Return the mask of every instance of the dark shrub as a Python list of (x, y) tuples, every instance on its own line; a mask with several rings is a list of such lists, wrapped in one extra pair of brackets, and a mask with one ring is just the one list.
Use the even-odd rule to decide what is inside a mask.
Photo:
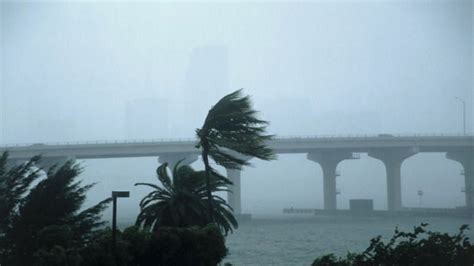
[(201, 266), (217, 265), (227, 254), (224, 237), (218, 227), (213, 225), (209, 225), (201, 228), (197, 227), (180, 228), (174, 227), (162, 227), (156, 232), (152, 233), (140, 230), (136, 227), (129, 227), (122, 233), (117, 233), (117, 240), (116, 251), (117, 259), (115, 259), (111, 243), (111, 229), (104, 230), (85, 248), (81, 251), (82, 265), (93, 266), (123, 266), (127, 265), (140, 266), (179, 265), (194, 265)]
[(140, 262), (140, 265), (204, 265), (217, 265), (227, 254), (227, 249), (225, 246), (225, 239), (217, 226), (209, 225), (202, 228), (196, 227), (185, 228), (165, 227), (161, 228), (152, 236), (148, 247)]
[(34, 184), (40, 175), (40, 170), (34, 166), (41, 158), (37, 156), (25, 163), (17, 166), (7, 167), (8, 153), (4, 152), (0, 157), (0, 265), (22, 265), (51, 264), (74, 265), (66, 261), (49, 261), (55, 257), (71, 259), (77, 255), (71, 255), (87, 245), (97, 229), (105, 223), (101, 219), (101, 214), (111, 200), (107, 199), (85, 210), (82, 206), (86, 198), (86, 193), (94, 184), (85, 185), (78, 181), (82, 168), (73, 161), (68, 161), (60, 166), (53, 166), (48, 170), (45, 178)]
[(38, 236), (36, 240), (38, 249), (33, 255), (33, 264), (39, 266), (61, 266), (65, 265), (70, 266), (80, 266), (81, 258), (78, 251), (73, 245), (74, 239), (74, 233), (70, 226), (66, 225), (52, 225), (44, 228), (38, 232)]
[(70, 246), (73, 239), (73, 232), (70, 226), (66, 225), (52, 225), (44, 228), (38, 232), (38, 237), (37, 239), (39, 247), (45, 249), (50, 249), (55, 246), (59, 246), (66, 247)]
[(61, 246), (54, 246), (49, 249), (41, 249), (34, 253), (34, 265), (37, 266), (79, 266), (81, 262), (81, 258), (79, 254), (76, 249), (66, 249)]
[(327, 265), (428, 265), (474, 265), (474, 246), (470, 243), (469, 238), (465, 236), (464, 231), (468, 229), (467, 225), (461, 226), (459, 233), (455, 235), (450, 235), (446, 233), (433, 232), (426, 230), (427, 224), (422, 224), (414, 228), (413, 232), (402, 232), (396, 229), (394, 235), (387, 244), (381, 241), (381, 236), (372, 239), (368, 248), (363, 252), (359, 254), (355, 253), (350, 253), (344, 258), (338, 258), (331, 254), (320, 257), (313, 262), (312, 266)]
[(119, 266), (136, 265), (132, 264), (133, 260), (133, 255), (129, 253), (130, 247), (130, 243), (122, 239), (122, 233), (118, 231), (117, 234), (115, 249), (115, 256), (114, 251), (112, 244), (112, 230), (109, 228), (100, 231), (86, 247), (80, 251), (82, 259), (82, 265), (87, 266)]
[(150, 245), (151, 233), (141, 230), (137, 226), (133, 226), (125, 229), (121, 236), (123, 242), (126, 243), (127, 253), (130, 257), (128, 260), (130, 264), (128, 265), (140, 265), (140, 261), (141, 261)]

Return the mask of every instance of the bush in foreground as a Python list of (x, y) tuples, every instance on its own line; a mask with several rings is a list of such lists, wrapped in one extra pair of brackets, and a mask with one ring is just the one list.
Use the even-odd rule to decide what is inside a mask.
[(89, 244), (90, 240), (104, 223), (101, 219), (101, 214), (111, 200), (107, 199), (87, 209), (83, 209), (83, 204), (86, 198), (86, 193), (94, 184), (84, 185), (78, 181), (82, 168), (73, 161), (68, 161), (62, 165), (53, 167), (48, 170), (45, 178), (40, 180), (40, 170), (34, 165), (42, 159), (37, 155), (24, 164), (9, 166), (8, 154), (6, 151), (0, 158), (0, 265), (75, 265), (78, 260), (77, 251)]
[(116, 253), (117, 258), (115, 258), (113, 249), (111, 243), (111, 233), (110, 229), (105, 230), (99, 234), (93, 244), (81, 251), (82, 259), (82, 265), (95, 266), (116, 266), (137, 265), (141, 266), (172, 265), (195, 265), (199, 266), (218, 265), (227, 254), (224, 237), (218, 227), (213, 225), (209, 225), (201, 228), (197, 227), (180, 228), (174, 227), (163, 227), (155, 232), (147, 232), (134, 227), (127, 228), (123, 233), (119, 233), (117, 238)]
[(474, 265), (474, 246), (470, 243), (469, 238), (465, 235), (465, 231), (469, 229), (467, 225), (461, 226), (459, 233), (455, 235), (430, 231), (426, 229), (427, 224), (423, 224), (416, 226), (412, 232), (402, 232), (396, 229), (393, 237), (386, 244), (381, 241), (381, 235), (372, 239), (368, 248), (363, 253), (350, 253), (344, 258), (338, 258), (333, 254), (325, 255), (314, 260), (312, 266), (333, 265), (338, 265), (342, 266), (349, 265)]

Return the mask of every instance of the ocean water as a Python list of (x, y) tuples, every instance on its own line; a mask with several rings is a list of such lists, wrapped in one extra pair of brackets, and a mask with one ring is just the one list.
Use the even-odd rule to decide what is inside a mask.
[(369, 246), (370, 239), (380, 234), (383, 240), (388, 240), (393, 234), (396, 227), (402, 230), (409, 230), (423, 222), (429, 223), (428, 230), (454, 233), (458, 232), (461, 224), (469, 224), (471, 229), (467, 234), (471, 239), (471, 243), (474, 239), (473, 219), (459, 218), (391, 218), (329, 217), (306, 215), (281, 215), (269, 216), (255, 215), (251, 221), (242, 222), (237, 230), (232, 234), (227, 236), (226, 243), (230, 253), (224, 261), (237, 265), (310, 265), (316, 257), (329, 253), (333, 253), (340, 256), (346, 255), (348, 251), (362, 251)]

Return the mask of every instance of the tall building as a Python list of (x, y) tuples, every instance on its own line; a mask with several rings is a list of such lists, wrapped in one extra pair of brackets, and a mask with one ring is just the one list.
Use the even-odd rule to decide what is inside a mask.
[(229, 74), (228, 59), (228, 52), (226, 46), (216, 45), (208, 45), (194, 48), (191, 54), (188, 67), (185, 78), (184, 89), (188, 96), (195, 97), (201, 98), (204, 94), (210, 98), (220, 97), (222, 93), (227, 91), (228, 87)]
[(195, 128), (200, 127), (209, 109), (216, 101), (229, 92), (229, 73), (228, 52), (226, 47), (221, 45), (209, 45), (194, 48), (190, 54), (189, 61), (181, 92), (181, 100), (172, 108), (176, 109), (173, 115), (177, 117), (186, 117), (186, 119), (173, 119), (173, 134), (178, 137), (192, 137), (194, 133)]
[(314, 135), (318, 126), (315, 121), (316, 115), (314, 108), (314, 104), (309, 98), (297, 97), (288, 97), (283, 100), (281, 98), (272, 96), (260, 100), (255, 107), (259, 112), (259, 117), (270, 122), (269, 128), (268, 129), (270, 133), (284, 136), (295, 135)]
[(126, 104), (125, 121), (125, 135), (127, 139), (142, 139), (146, 140), (166, 138), (171, 138), (169, 127), (169, 105), (167, 99), (147, 98), (142, 98), (131, 101)]

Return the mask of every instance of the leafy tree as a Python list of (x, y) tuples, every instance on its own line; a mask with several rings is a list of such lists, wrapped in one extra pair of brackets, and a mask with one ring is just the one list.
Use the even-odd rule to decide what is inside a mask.
[(35, 266), (77, 266), (81, 265), (82, 259), (80, 255), (76, 249), (66, 249), (61, 246), (55, 245), (50, 250), (42, 249), (38, 250), (34, 255)]
[(189, 227), (185, 228), (167, 227), (162, 228), (153, 234), (148, 247), (145, 253), (141, 259), (144, 266), (161, 265), (165, 266), (170, 265), (188, 265), (205, 266), (218, 265), (227, 254), (228, 250), (225, 246), (225, 239), (218, 228), (214, 225), (210, 224), (203, 227)]
[(241, 90), (238, 90), (225, 96), (214, 105), (209, 111), (203, 125), (200, 129), (196, 129), (196, 133), (199, 143), (195, 146), (201, 149), (202, 157), (205, 168), (209, 216), (211, 221), (215, 221), (214, 217), (211, 184), (211, 175), (216, 172), (211, 166), (209, 162), (209, 157), (213, 159), (216, 163), (230, 169), (240, 169), (245, 166), (250, 164), (238, 155), (254, 157), (264, 160), (270, 160), (275, 158), (273, 151), (266, 145), (266, 141), (270, 140), (273, 136), (265, 134), (267, 122), (256, 117), (257, 112), (252, 108), (249, 96), (242, 96)]
[(40, 157), (36, 156), (30, 159), (28, 162), (11, 167), (7, 167), (9, 152), (4, 152), (0, 158), (0, 233), (6, 232), (9, 228), (13, 215), (18, 209), (21, 199), (35, 179), (36, 180), (40, 175), (40, 169), (34, 169), (34, 165), (39, 161)]
[[(82, 261), (82, 259), (77, 248), (71, 247), (68, 242), (73, 238), (73, 233), (74, 233), (68, 225), (51, 225), (53, 226), (48, 226), (37, 233), (38, 243), (41, 243), (40, 249), (35, 252), (33, 256), (34, 265), (41, 266), (60, 266), (64, 265), (71, 266), (79, 266)], [(70, 248), (63, 248), (68, 247)]]
[[(79, 249), (87, 244), (98, 227), (102, 226), (104, 222), (100, 222), (100, 215), (107, 206), (111, 199), (107, 199), (87, 209), (80, 211), (85, 200), (86, 192), (95, 184), (83, 185), (76, 179), (82, 171), (81, 167), (73, 161), (69, 161), (60, 167), (53, 167), (48, 170), (46, 178), (41, 181), (28, 191), (28, 186), (36, 177), (30, 176), (37, 173), (30, 163), (14, 168), (7, 172), (18, 173), (12, 176), (18, 176), (21, 171), (29, 174), (23, 175), (21, 185), (14, 186), (18, 192), (13, 196), (9, 196), (7, 202), (12, 201), (11, 205), (16, 207), (10, 208), (9, 214), (5, 221), (6, 225), (4, 233), (0, 237), (0, 248), (2, 252), (2, 265), (33, 265), (38, 256), (44, 259), (54, 257), (54, 254), (69, 254), (71, 249)], [(11, 175), (1, 175), (2, 183), (12, 183), (8, 180)], [(41, 159), (36, 156), (33, 161)], [(57, 247), (58, 243), (63, 246)]]
[(344, 258), (338, 258), (332, 254), (325, 255), (316, 259), (312, 265), (315, 266), (323, 266), (338, 265), (342, 266), (357, 265), (474, 265), (474, 247), (466, 236), (464, 232), (468, 229), (468, 225), (461, 226), (459, 233), (455, 235), (430, 231), (426, 229), (427, 224), (422, 224), (414, 228), (413, 232), (402, 232), (396, 229), (393, 237), (387, 243), (381, 242), (381, 235), (372, 239), (368, 248), (363, 252), (359, 254), (355, 253), (350, 253)]
[[(147, 185), (155, 190), (151, 192), (141, 200), (140, 205), (141, 210), (137, 218), (136, 225), (155, 231), (161, 227), (175, 227), (204, 226), (210, 222), (208, 214), (207, 200), (206, 173), (203, 171), (195, 171), (189, 166), (185, 165), (181, 166), (179, 161), (174, 168), (172, 174), (172, 178), (168, 175), (166, 162), (157, 168), (157, 177), (163, 186), (162, 188), (156, 184), (144, 183), (138, 183), (134, 185)], [(212, 203), (214, 207), (215, 222), (220, 229), (227, 234), (233, 227), (237, 227), (237, 222), (232, 213), (229, 205), (220, 197), (216, 195), (212, 195)], [(227, 191), (227, 186), (230, 182), (226, 178), (219, 175), (215, 172), (212, 172), (209, 179), (210, 192)]]
[[(122, 266), (135, 265), (133, 266), (142, 265), (136, 262), (142, 255), (143, 251), (140, 253), (133, 253), (133, 250), (139, 246), (134, 246), (138, 243), (124, 239), (124, 234), (118, 230), (116, 232), (116, 242), (114, 247), (112, 243), (112, 231), (110, 227), (108, 227), (101, 230), (93, 237), (93, 241), (87, 244), (84, 248), (79, 251), (82, 259), (81, 265), (88, 266)], [(148, 232), (136, 231), (142, 235), (147, 235), (147, 238), (142, 238), (138, 244), (148, 246), (149, 240)], [(136, 237), (140, 235), (137, 234)]]
[(10, 245), (5, 237), (5, 233), (11, 229), (12, 220), (19, 207), (20, 202), (23, 196), (31, 185), (40, 175), (40, 169), (34, 169), (35, 164), (39, 159), (38, 155), (34, 157), (26, 163), (15, 165), (8, 167), (8, 159), (9, 155), (8, 152), (4, 152), (0, 158), (0, 264), (5, 261), (5, 259), (11, 251)]
[[(151, 232), (142, 230), (137, 227), (130, 227), (121, 232), (117, 232), (117, 242), (116, 247), (118, 259), (116, 259), (112, 256), (113, 250), (111, 243), (111, 229), (103, 229), (95, 238), (94, 242), (81, 251), (82, 260), (81, 265), (92, 266), (151, 266), (184, 265), (200, 265), (205, 266), (218, 265), (227, 254), (228, 250), (225, 246), (225, 239), (219, 229), (214, 225), (208, 225), (203, 227), (188, 227), (184, 228), (176, 227), (160, 227), (159, 231)], [(67, 252), (59, 250), (52, 254), (58, 254), (57, 260), (65, 261), (68, 259)], [(53, 261), (49, 254), (44, 254), (45, 260)], [(70, 257), (75, 254), (71, 253)]]

